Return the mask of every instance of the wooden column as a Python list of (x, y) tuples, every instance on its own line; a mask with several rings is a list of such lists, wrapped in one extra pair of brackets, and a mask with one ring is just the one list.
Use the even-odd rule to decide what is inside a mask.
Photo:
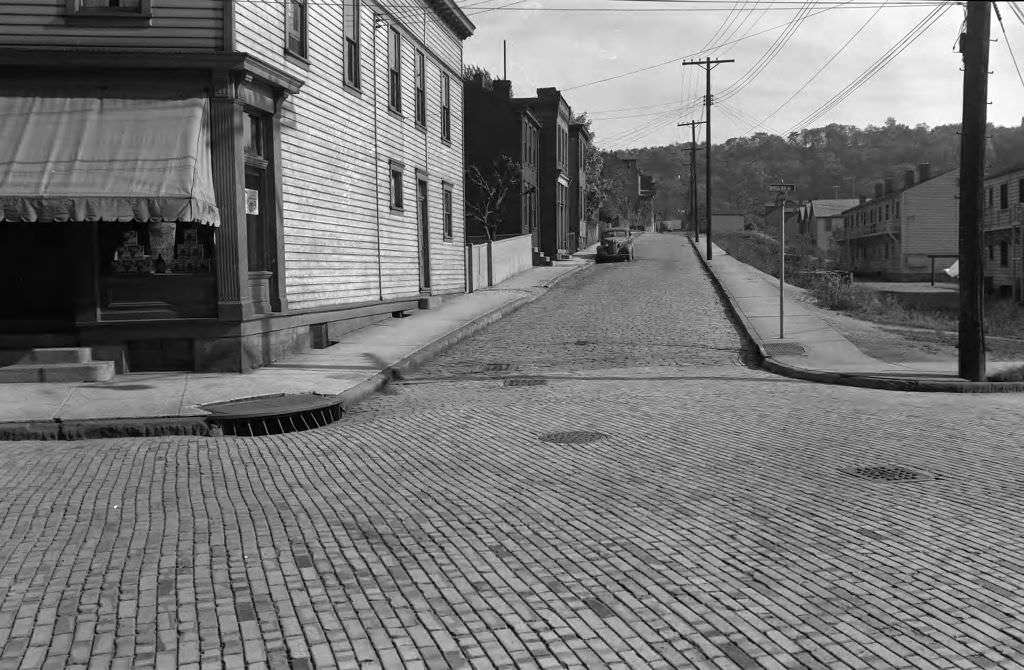
[(211, 141), (213, 180), (221, 221), (217, 236), (215, 252), (218, 288), (218, 317), (222, 320), (236, 321), (245, 319), (252, 314), (251, 298), (249, 294), (248, 275), (247, 234), (244, 193), (245, 181), (244, 155), (242, 144), (243, 103), (237, 99), (230, 73), (214, 74), (214, 93), (211, 100)]

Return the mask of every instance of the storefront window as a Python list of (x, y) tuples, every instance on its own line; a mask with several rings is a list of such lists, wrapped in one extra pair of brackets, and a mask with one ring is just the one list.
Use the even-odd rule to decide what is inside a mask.
[(108, 275), (185, 274), (211, 273), (214, 246), (214, 229), (209, 226), (187, 223), (163, 222), (146, 223), (131, 222), (127, 223), (101, 223), (99, 227), (99, 247), (101, 273)]

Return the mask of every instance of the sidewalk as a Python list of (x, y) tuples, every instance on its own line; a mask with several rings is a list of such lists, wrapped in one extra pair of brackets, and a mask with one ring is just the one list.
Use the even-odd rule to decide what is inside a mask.
[[(819, 315), (824, 311), (801, 299), (804, 290), (786, 284), (783, 301), (783, 338), (779, 337), (779, 280), (734, 258), (712, 243), (712, 260), (707, 262), (703, 239), (696, 249), (701, 260), (725, 295), (730, 306), (759, 352), (764, 369), (785, 376), (819, 382), (888, 390), (954, 392), (1024, 392), (1024, 382), (971, 382), (958, 376), (957, 361), (926, 363), (888, 363), (866, 355)], [(988, 374), (1024, 363), (1024, 362), (988, 362)]]
[(422, 363), (481, 328), (543, 295), (554, 284), (594, 262), (587, 256), (594, 251), (589, 247), (565, 261), (555, 261), (552, 266), (531, 268), (497, 285), (474, 293), (445, 296), (438, 308), (415, 311), (405, 318), (390, 318), (344, 335), (339, 342), (327, 348), (300, 353), (247, 374), (171, 372), (122, 374), (105, 383), (34, 383), (0, 384), (0, 439), (49, 439), (68, 437), (164, 434), (208, 434), (204, 405), (260, 396), (315, 393), (326, 397), (337, 396), (343, 409), (374, 393), (395, 376)]

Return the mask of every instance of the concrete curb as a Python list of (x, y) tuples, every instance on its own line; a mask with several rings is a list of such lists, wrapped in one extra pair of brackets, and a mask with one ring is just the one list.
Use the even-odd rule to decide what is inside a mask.
[(909, 392), (980, 393), (1024, 393), (1024, 382), (994, 382), (944, 381), (890, 377), (883, 375), (853, 374), (799, 367), (775, 359), (769, 355), (746, 316), (737, 309), (733, 296), (720, 280), (691, 237), (686, 236), (716, 288), (724, 295), (730, 311), (742, 325), (746, 339), (753, 345), (757, 352), (760, 366), (767, 371), (783, 376), (813, 382), (881, 390)]
[[(0, 423), (0, 441), (37, 440), (41, 441), (98, 439), (122, 437), (181, 436), (218, 436), (220, 430), (209, 422), (217, 417), (206, 415), (178, 417), (146, 417), (35, 421)], [(583, 263), (566, 271), (538, 287), (535, 293), (513, 300), (458, 327), (338, 395), (344, 413), (357, 403), (379, 392), (391, 382), (400, 379), (456, 343), (546, 294), (548, 290), (566, 278), (587, 267), (592, 263)]]

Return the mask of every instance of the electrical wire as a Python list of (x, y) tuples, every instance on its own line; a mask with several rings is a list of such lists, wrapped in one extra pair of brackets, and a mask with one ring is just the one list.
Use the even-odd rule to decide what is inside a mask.
[[(561, 91), (568, 91), (612, 81), (681, 61), (695, 58), (704, 54), (704, 51), (698, 51), (687, 55), (681, 56), (652, 65), (640, 68), (616, 75), (564, 88)], [(720, 44), (717, 48), (721, 48), (733, 45), (751, 38), (759, 36), (790, 25), (792, 21), (784, 23), (752, 33), (744, 37)], [(855, 0), (845, 0), (812, 13), (805, 18), (816, 16), (851, 3)]]
[(795, 19), (785, 30), (746, 72), (720, 92), (717, 98), (721, 100), (726, 100), (736, 95), (757, 78), (778, 55), (793, 36), (807, 17), (811, 8), (811, 2), (806, 2), (798, 12)]
[(993, 7), (995, 11), (1000, 28), (1004, 36), (1004, 41), (1006, 44), (1016, 71), (1023, 87), (1024, 85), (1024, 75), (1021, 74), (1021, 71), (1005, 30), (998, 4), (993, 3)]
[(820, 106), (795, 124), (788, 130), (787, 134), (807, 127), (815, 121), (834, 109), (868, 81), (882, 71), (886, 66), (926, 32), (952, 5), (935, 8), (912, 28), (895, 44), (891, 47), (849, 84)]
[[(881, 11), (883, 7), (879, 7), (841, 47), (835, 52), (788, 98), (772, 112), (755, 124), (766, 128), (763, 124), (772, 118), (810, 85), (824, 70), (830, 64), (831, 64), (874, 19)], [(749, 133), (755, 126), (751, 126), (746, 132)]]

